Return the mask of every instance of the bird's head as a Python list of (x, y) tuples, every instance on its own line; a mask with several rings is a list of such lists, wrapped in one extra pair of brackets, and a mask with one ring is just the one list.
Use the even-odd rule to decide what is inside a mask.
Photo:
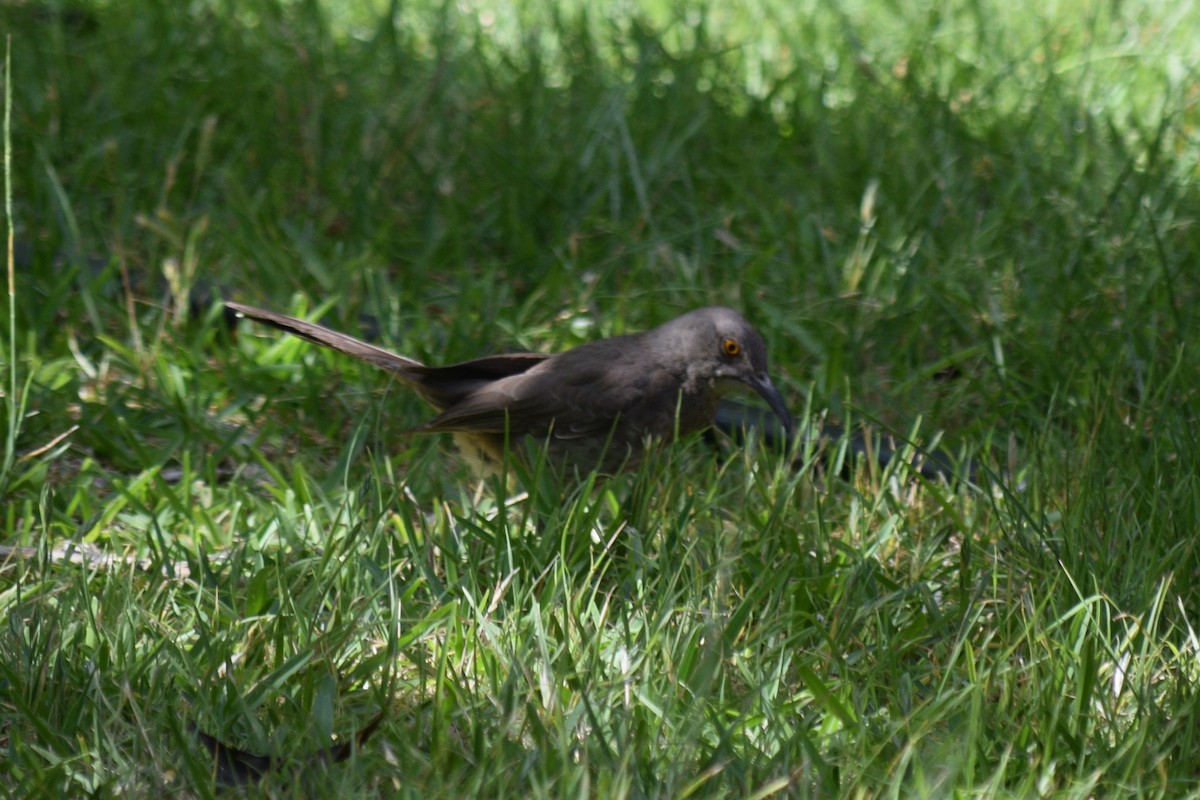
[(694, 387), (708, 384), (719, 391), (739, 385), (748, 386), (762, 397), (778, 417), (790, 443), (794, 435), (794, 422), (780, 393), (769, 377), (766, 344), (758, 332), (736, 311), (723, 307), (706, 307), (684, 314), (653, 331), (672, 358), (678, 358), (685, 364), (686, 382)]

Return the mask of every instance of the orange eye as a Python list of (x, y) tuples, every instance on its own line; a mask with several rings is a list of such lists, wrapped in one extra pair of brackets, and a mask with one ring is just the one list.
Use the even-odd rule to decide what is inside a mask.
[(722, 343), (722, 351), (728, 356), (735, 357), (741, 354), (741, 346), (735, 339), (729, 338), (725, 338)]

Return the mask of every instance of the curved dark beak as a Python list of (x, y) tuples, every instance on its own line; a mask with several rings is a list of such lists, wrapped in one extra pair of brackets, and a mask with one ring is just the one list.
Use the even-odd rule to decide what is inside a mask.
[(745, 379), (745, 383), (756, 391), (767, 403), (779, 419), (785, 434), (786, 447), (790, 449), (795, 440), (795, 424), (782, 396), (766, 373), (760, 373)]

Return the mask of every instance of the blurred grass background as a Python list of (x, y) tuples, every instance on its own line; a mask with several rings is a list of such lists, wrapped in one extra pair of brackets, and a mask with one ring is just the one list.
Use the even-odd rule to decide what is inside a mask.
[[(13, 795), (212, 794), (211, 765), (184, 723), (285, 761), (260, 789), (268, 795), (568, 796), (1188, 795), (1196, 782), (1197, 572), (1197, 112), (1200, 15), (1195, 3), (829, 3), (682, 4), (259, 2), (11, 3), (0, 8), (11, 48), (16, 338), (4, 333), (2, 356), (19, 374), (4, 394), (13, 431), (1, 485), (8, 558), (0, 575), (0, 772)], [(313, 316), (351, 333), (368, 327), (395, 350), (437, 363), (504, 349), (551, 350), (656, 324), (699, 304), (736, 305), (769, 340), (775, 377), (795, 406), (930, 439), (938, 432), (1004, 479), (982, 491), (915, 484), (903, 470), (863, 469), (846, 482), (780, 471), (768, 453), (674, 447), (660, 465), (590, 495), (535, 486), (524, 502), (480, 493), (439, 442), (398, 435), (427, 412), (372, 371), (265, 330), (225, 328), (220, 297)], [(301, 755), (349, 733), (383, 707), (388, 719), (350, 764), (315, 766)], [(120, 558), (103, 568), (50, 558), (69, 543)]]

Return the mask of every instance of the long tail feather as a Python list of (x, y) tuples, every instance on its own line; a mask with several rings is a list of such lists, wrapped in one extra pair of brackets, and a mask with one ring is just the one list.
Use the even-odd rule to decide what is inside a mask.
[(227, 301), (226, 307), (243, 316), (272, 326), (315, 343), (362, 360), (387, 370), (403, 375), (424, 366), (419, 361), (397, 354), (342, 333), (316, 324), (270, 311)]

